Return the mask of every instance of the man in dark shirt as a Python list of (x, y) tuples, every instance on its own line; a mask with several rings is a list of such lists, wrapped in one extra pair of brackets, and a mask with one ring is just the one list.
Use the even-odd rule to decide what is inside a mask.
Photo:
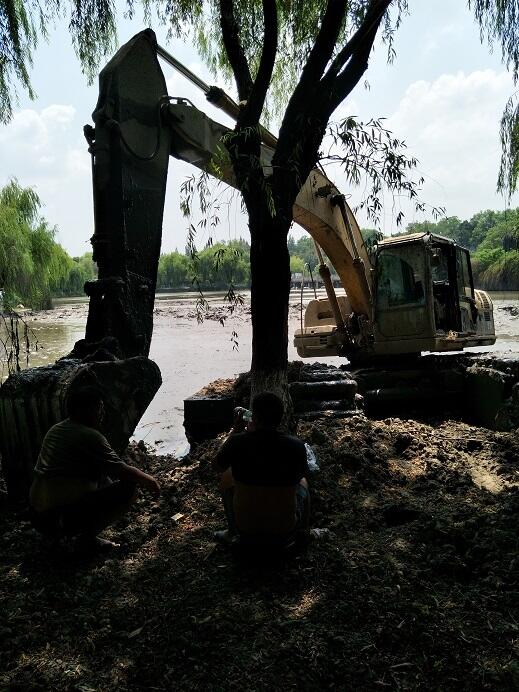
[(265, 392), (256, 396), (252, 403), (252, 419), (245, 432), (245, 424), (240, 414), (237, 419), (230, 435), (217, 453), (214, 465), (222, 474), (220, 484), (229, 525), (228, 532), (217, 532), (216, 537), (221, 540), (230, 540), (236, 535), (246, 540), (280, 544), (290, 542), (298, 531), (308, 533), (309, 504), (308, 485), (305, 477), (308, 471), (305, 445), (300, 439), (278, 431), (284, 412), (283, 403), (278, 396), (270, 392)]
[(33, 524), (40, 532), (56, 538), (64, 536), (81, 536), (81, 542), (91, 547), (109, 545), (108, 541), (97, 538), (97, 534), (122, 515), (133, 501), (137, 484), (156, 494), (160, 493), (160, 487), (155, 478), (135, 467), (128, 465), (121, 460), (98, 429), (103, 418), (104, 406), (101, 393), (97, 388), (89, 386), (72, 388), (67, 398), (68, 418), (53, 426), (46, 434), (34, 471), (34, 478), (30, 491), (31, 516)]

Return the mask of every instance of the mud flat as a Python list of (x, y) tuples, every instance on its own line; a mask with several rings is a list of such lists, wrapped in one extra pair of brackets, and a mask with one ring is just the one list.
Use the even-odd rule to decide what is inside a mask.
[[(150, 355), (161, 368), (163, 385), (142, 419), (136, 431), (136, 438), (155, 445), (159, 452), (170, 453), (186, 449), (183, 422), (183, 401), (215, 379), (233, 378), (249, 369), (251, 352), (250, 299), (248, 292), (243, 292), (244, 303), (230, 314), (222, 293), (210, 293), (206, 295), (209, 307), (205, 321), (201, 324), (197, 323), (196, 293), (158, 294), (155, 306), (154, 331)], [(54, 310), (27, 316), (43, 349), (31, 355), (31, 365), (46, 364), (70, 351), (75, 341), (83, 337), (88, 306), (85, 301), (73, 299), (57, 304)], [(507, 294), (497, 294), (494, 298), (494, 313), (498, 340), (495, 346), (483, 350), (508, 355), (519, 352), (519, 317), (515, 314), (519, 309), (519, 292)], [(293, 292), (290, 297), (289, 322), (289, 360), (297, 360), (298, 356), (291, 342), (294, 331), (301, 325), (301, 306), (299, 293)], [(327, 365), (341, 366), (345, 360), (334, 357), (322, 359)], [(303, 309), (314, 293), (308, 290), (303, 297)], [(227, 318), (222, 326), (219, 321), (223, 316)], [(237, 340), (232, 333), (237, 332)]]

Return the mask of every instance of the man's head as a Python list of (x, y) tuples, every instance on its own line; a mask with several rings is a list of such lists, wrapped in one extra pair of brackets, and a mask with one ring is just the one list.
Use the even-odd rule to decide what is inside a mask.
[(96, 427), (101, 423), (103, 415), (104, 409), (103, 397), (101, 392), (96, 386), (83, 386), (71, 387), (68, 393), (66, 402), (67, 410), (69, 417), (76, 421), (92, 427)]
[(284, 406), (280, 397), (272, 392), (262, 392), (254, 397), (252, 404), (252, 410), (253, 420), (256, 428), (277, 428), (280, 424), (283, 418), (284, 412)]

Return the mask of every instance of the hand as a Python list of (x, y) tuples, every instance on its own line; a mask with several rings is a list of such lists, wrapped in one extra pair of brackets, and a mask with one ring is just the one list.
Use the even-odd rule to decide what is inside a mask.
[(161, 490), (160, 485), (156, 479), (152, 476), (149, 475), (145, 478), (143, 478), (142, 485), (155, 496), (160, 495)]
[(245, 409), (241, 407), (237, 407), (234, 409), (233, 428), (233, 432), (242, 432), (247, 428), (247, 423), (243, 417)]

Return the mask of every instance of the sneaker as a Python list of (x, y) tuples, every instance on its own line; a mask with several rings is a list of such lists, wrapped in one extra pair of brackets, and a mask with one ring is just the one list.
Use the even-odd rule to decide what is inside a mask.
[(325, 528), (312, 528), (309, 533), (312, 540), (322, 540), (327, 538), (331, 535), (329, 529)]
[(213, 536), (215, 541), (221, 544), (230, 545), (237, 541), (237, 536), (229, 531), (228, 528), (224, 530), (219, 530), (214, 532)]

